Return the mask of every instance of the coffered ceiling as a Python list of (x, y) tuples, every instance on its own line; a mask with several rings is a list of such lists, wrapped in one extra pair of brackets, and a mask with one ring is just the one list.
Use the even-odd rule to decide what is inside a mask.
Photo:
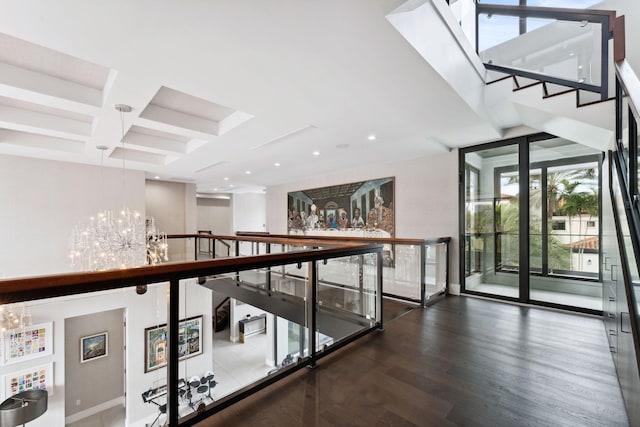
[[(0, 153), (100, 165), (100, 145), (106, 146), (104, 166), (121, 167), (123, 155), (128, 168), (146, 171), (147, 177), (196, 183), (200, 192), (259, 191), (266, 186), (329, 173), (357, 165), (403, 160), (493, 137), (495, 129), (468, 106), (390, 25), (385, 16), (403, 2), (399, 0), (272, 1), (118, 0), (106, 2), (32, 0), (0, 2)], [(122, 127), (116, 104), (129, 104), (134, 110), (124, 115), (124, 149), (121, 144)]]

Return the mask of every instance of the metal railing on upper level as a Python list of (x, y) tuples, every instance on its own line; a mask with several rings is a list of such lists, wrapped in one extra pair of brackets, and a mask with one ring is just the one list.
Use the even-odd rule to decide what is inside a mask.
[(640, 423), (640, 391), (640, 283), (640, 198), (638, 160), (638, 122), (640, 118), (640, 80), (626, 59), (624, 36), (624, 17), (618, 17), (615, 24), (615, 36), (614, 54), (616, 85), (616, 139), (615, 150), (609, 151), (609, 189), (613, 208), (617, 248), (606, 255), (604, 268), (610, 270), (610, 276), (605, 277), (605, 323), (621, 386), (631, 425)]
[[(596, 94), (603, 100), (611, 98), (610, 87), (612, 80), (610, 41), (614, 38), (615, 12), (606, 10), (541, 7), (538, 1), (514, 0), (513, 4), (497, 3), (493, 5), (491, 0), (480, 2), (473, 0), (460, 0), (453, 2), (447, 2), (469, 39), (475, 43), (476, 51), (487, 69)], [(584, 95), (586, 102), (597, 101)]]
[(476, 49), (487, 69), (513, 74), (528, 78), (600, 94), (602, 100), (609, 98), (609, 80), (610, 54), (609, 41), (613, 36), (613, 26), (616, 12), (608, 11), (496, 5), (481, 3), (476, 5)]
[[(385, 296), (426, 305), (437, 296), (446, 294), (449, 284), (449, 249), (450, 237), (427, 239), (412, 239), (332, 236), (330, 231), (319, 235), (296, 236), (245, 232), (232, 236), (225, 236), (201, 234), (188, 236), (198, 240), (195, 246), (213, 247), (212, 257), (253, 255), (263, 253), (283, 252), (287, 243), (291, 238), (309, 245), (321, 245), (341, 243), (358, 244), (383, 244), (383, 292)], [(200, 252), (195, 254), (197, 259), (208, 254)], [(200, 244), (204, 240), (213, 241), (213, 244)], [(227, 250), (227, 245), (232, 247), (231, 254)], [(224, 246), (218, 245), (224, 241)]]
[[(65, 359), (64, 348), (83, 341), (64, 328), (68, 318), (116, 310), (126, 313), (126, 331), (118, 346), (117, 335), (122, 336), (122, 322), (111, 331), (107, 325), (88, 321), (80, 322), (94, 333), (112, 341), (107, 354), (106, 346), (79, 352), (93, 358), (95, 349), (107, 362), (101, 372), (112, 379), (124, 374), (110, 370), (111, 362), (126, 359), (125, 405), (129, 422), (150, 422), (157, 417), (171, 426), (191, 425), (306, 366), (314, 366), (317, 360), (367, 333), (382, 328), (382, 245), (372, 244), (314, 242), (286, 239), (248, 238), (256, 242), (287, 246), (287, 250), (274, 253), (171, 263), (119, 270), (65, 274), (0, 280), (0, 306), (4, 313), (29, 313), (10, 327), (21, 333), (3, 332), (3, 341), (11, 345), (0, 352), (2, 372), (7, 375), (35, 365), (26, 362), (42, 356), (58, 371), (55, 382), (35, 382), (33, 386), (50, 390), (49, 411), (41, 417), (47, 425), (65, 424), (65, 388), (75, 386), (66, 383), (64, 374), (78, 368), (72, 358)], [(280, 353), (270, 347), (264, 351), (274, 359), (267, 373), (267, 366), (248, 381), (222, 376), (234, 369), (214, 370), (214, 352), (220, 351), (212, 335), (213, 291), (228, 289), (238, 295), (244, 295), (267, 307), (272, 303), (275, 308), (267, 330), (272, 334), (281, 331), (284, 348)], [(260, 282), (251, 282), (250, 277), (262, 277), (264, 271), (298, 271), (296, 280), (284, 281), (272, 276), (273, 285), (266, 289)], [(28, 335), (33, 336), (32, 328), (44, 338), (37, 350), (30, 345), (21, 352), (6, 352)], [(283, 354), (291, 355), (290, 344), (295, 335), (299, 352), (285, 364), (278, 363)], [(332, 271), (332, 283), (321, 283), (322, 271), (339, 262), (340, 269)], [(50, 380), (52, 370), (37, 359), (35, 368)], [(358, 285), (358, 268), (368, 268), (368, 279)], [(278, 327), (278, 323), (296, 325), (296, 334), (291, 336), (291, 327)], [(350, 305), (328, 304), (332, 301), (351, 301)], [(233, 308), (239, 313), (245, 308), (238, 302)], [(272, 335), (273, 345), (280, 346), (276, 335)], [(246, 372), (237, 372), (238, 377), (246, 378)], [(126, 353), (117, 355), (125, 347)], [(217, 366), (224, 361), (216, 359)]]

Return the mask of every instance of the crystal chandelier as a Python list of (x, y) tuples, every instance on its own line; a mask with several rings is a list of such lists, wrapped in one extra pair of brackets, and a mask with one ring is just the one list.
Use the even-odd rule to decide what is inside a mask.
[(23, 303), (15, 305), (0, 305), (0, 332), (2, 332), (0, 339), (4, 337), (4, 332), (15, 329), (23, 328), (27, 326), (31, 325), (31, 310)]
[(31, 309), (24, 303), (14, 304), (0, 305), (0, 360), (4, 360), (5, 354), (5, 340), (9, 331), (22, 330), (32, 324)]
[[(71, 264), (74, 269), (81, 271), (101, 271), (113, 269), (122, 269), (145, 265), (147, 261), (147, 249), (148, 241), (156, 237), (147, 235), (146, 225), (144, 220), (138, 212), (134, 212), (125, 207), (118, 214), (102, 209), (95, 217), (91, 217), (88, 223), (79, 224), (73, 229), (70, 241), (70, 252)], [(125, 168), (124, 134), (124, 113), (132, 111), (131, 106), (118, 104), (114, 107), (120, 112), (122, 131), (122, 154), (123, 198), (125, 182), (124, 178)], [(102, 156), (101, 158), (101, 187), (102, 183)], [(98, 147), (104, 154), (105, 146)]]
[(159, 231), (156, 229), (155, 218), (149, 216), (146, 220), (147, 248), (146, 247), (147, 261), (151, 266), (159, 263), (168, 261), (168, 251), (167, 234)]

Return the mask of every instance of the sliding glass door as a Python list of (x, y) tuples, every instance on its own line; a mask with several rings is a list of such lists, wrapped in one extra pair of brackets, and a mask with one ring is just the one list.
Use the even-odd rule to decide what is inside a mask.
[(462, 253), (463, 292), (474, 293), (553, 306), (566, 306), (589, 312), (601, 311), (600, 250), (599, 244), (600, 228), (600, 179), (601, 153), (584, 145), (544, 134), (518, 138), (461, 150), (460, 167), (464, 174), (464, 181), (461, 185), (461, 231), (464, 243)]
[(508, 145), (470, 152), (464, 154), (465, 187), (464, 203), (465, 279), (465, 289), (486, 294), (498, 295), (509, 298), (519, 298), (519, 245), (518, 230), (519, 218), (518, 145)]
[[(600, 264), (600, 169), (601, 155), (596, 150), (559, 138), (552, 138), (530, 143), (530, 176), (534, 176), (533, 170), (538, 171), (538, 185), (535, 190), (531, 186), (530, 231), (530, 300), (600, 311), (602, 307), (602, 287), (599, 268)], [(540, 259), (539, 265), (534, 264), (534, 259)]]

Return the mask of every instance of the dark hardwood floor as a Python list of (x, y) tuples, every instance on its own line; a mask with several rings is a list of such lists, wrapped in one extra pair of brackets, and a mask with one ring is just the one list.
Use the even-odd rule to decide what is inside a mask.
[(502, 426), (628, 426), (628, 421), (601, 319), (466, 297), (450, 296), (430, 307), (407, 310), (406, 304), (385, 301), (385, 316), (388, 320), (384, 332), (372, 334), (321, 360), (315, 370), (305, 369), (200, 423), (199, 427), (218, 426)]

